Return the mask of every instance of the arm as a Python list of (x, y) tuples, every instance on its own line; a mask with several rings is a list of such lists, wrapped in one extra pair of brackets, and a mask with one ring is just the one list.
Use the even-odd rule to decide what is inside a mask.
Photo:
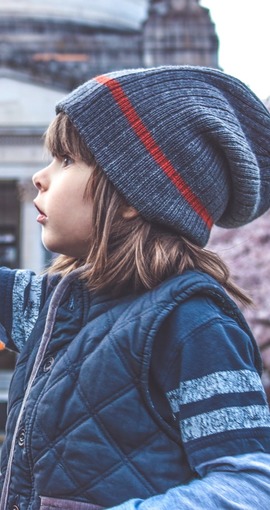
[(27, 340), (34, 326), (41, 308), (44, 302), (46, 289), (47, 276), (37, 276), (30, 271), (17, 270), (13, 270), (6, 268), (0, 268), (0, 320), (1, 326), (0, 333), (2, 342), (10, 349), (20, 351)]
[(134, 499), (112, 508), (112, 510), (215, 510), (237, 510), (241, 508), (248, 510), (258, 510), (269, 507), (270, 493), (270, 423), (269, 412), (260, 378), (256, 369), (257, 363), (256, 347), (247, 333), (240, 328), (236, 321), (219, 310), (212, 301), (201, 303), (199, 299), (194, 301), (194, 307), (185, 307), (180, 314), (176, 311), (157, 337), (154, 350), (150, 378), (150, 388), (155, 406), (166, 420), (178, 426), (185, 449), (188, 461), (194, 472), (194, 479), (188, 484), (170, 489), (167, 493), (152, 497), (146, 500)]
[(170, 490), (165, 494), (152, 497), (146, 500), (134, 499), (112, 508), (110, 510), (210, 510), (238, 510), (242, 508), (246, 510), (259, 510), (269, 507), (270, 495), (270, 454), (257, 453), (233, 457), (226, 457), (218, 459), (206, 465), (200, 465), (199, 470), (204, 477), (197, 480), (193, 480), (190, 484), (177, 487)]

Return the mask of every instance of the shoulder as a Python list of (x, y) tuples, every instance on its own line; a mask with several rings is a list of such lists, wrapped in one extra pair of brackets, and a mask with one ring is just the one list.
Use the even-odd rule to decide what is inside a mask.
[(236, 304), (228, 295), (220, 284), (210, 276), (200, 271), (187, 271), (181, 275), (170, 278), (151, 291), (145, 293), (131, 301), (125, 312), (126, 318), (150, 324), (151, 330), (157, 332), (162, 329), (162, 336), (175, 336), (173, 331), (177, 331), (177, 338), (182, 342), (200, 330), (210, 328), (212, 324), (219, 324), (223, 327), (230, 326), (243, 332), (255, 342), (249, 327), (242, 313)]
[[(202, 295), (193, 295), (186, 300), (178, 304), (169, 315), (164, 323), (164, 325), (173, 337), (176, 333), (178, 340), (180, 337), (182, 343), (191, 338), (202, 338), (204, 334), (209, 335), (210, 331), (239, 331), (248, 336), (252, 335), (247, 325), (244, 329), (241, 323), (243, 318), (239, 310), (239, 317), (221, 305), (215, 298), (208, 295), (200, 294)], [(241, 316), (241, 322), (239, 320)]]
[(179, 302), (163, 322), (156, 338), (156, 345), (162, 346), (169, 352), (173, 353), (172, 358), (178, 352), (181, 357), (186, 359), (186, 355), (193, 364), (196, 357), (196, 363), (204, 362), (206, 370), (209, 363), (218, 357), (220, 362), (224, 359), (224, 363), (230, 364), (231, 355), (244, 358), (248, 364), (254, 364), (257, 370), (261, 373), (261, 360), (256, 342), (249, 327), (237, 305), (228, 297), (223, 289), (217, 284), (218, 293), (210, 285), (210, 293), (208, 287), (203, 288), (201, 286), (186, 299)]
[(168, 303), (171, 307), (170, 313), (167, 317), (166, 324), (172, 328), (185, 325), (187, 333), (202, 327), (213, 322), (219, 322), (223, 324), (234, 324), (251, 335), (251, 332), (242, 313), (236, 304), (229, 296), (221, 285), (214, 279), (205, 273), (198, 271), (186, 271), (184, 274), (170, 279), (161, 286), (157, 291), (167, 295)]

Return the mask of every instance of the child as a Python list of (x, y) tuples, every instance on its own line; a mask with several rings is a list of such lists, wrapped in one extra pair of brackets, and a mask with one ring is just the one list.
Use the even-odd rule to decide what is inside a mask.
[(35, 202), (45, 247), (60, 254), (46, 275), (36, 276), (29, 271), (1, 269), (1, 340), (20, 353), (11, 386), (5, 444), (2, 453), (3, 483), (1, 509), (37, 510), (62, 509), (88, 510), (102, 508), (118, 510), (195, 510), (233, 509), (257, 510), (268, 507), (270, 496), (270, 417), (260, 379), (261, 363), (255, 341), (241, 313), (227, 293), (246, 304), (251, 301), (230, 279), (227, 268), (215, 254), (204, 249), (213, 224), (231, 228), (246, 224), (265, 212), (270, 207), (270, 116), (263, 104), (238, 80), (213, 69), (183, 66), (121, 71), (93, 79), (72, 92), (57, 105), (57, 116), (46, 133), (46, 144), (52, 155), (52, 163), (32, 177), (38, 192)]

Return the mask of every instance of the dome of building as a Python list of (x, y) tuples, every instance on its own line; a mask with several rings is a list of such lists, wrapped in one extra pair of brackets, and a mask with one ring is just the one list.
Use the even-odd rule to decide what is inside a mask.
[(111, 27), (121, 29), (138, 29), (146, 17), (148, 8), (148, 0), (119, 0), (115, 1), (109, 0), (72, 0), (46, 0), (46, 3), (42, 0), (9, 0), (7, 3), (6, 0), (0, 0), (0, 17), (9, 15), (18, 17), (36, 19), (66, 20), (88, 25), (93, 26)]

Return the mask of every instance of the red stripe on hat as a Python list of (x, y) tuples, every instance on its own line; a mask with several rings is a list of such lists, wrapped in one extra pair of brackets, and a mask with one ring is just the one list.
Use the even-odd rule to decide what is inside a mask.
[(167, 158), (159, 146), (155, 141), (150, 132), (146, 127), (127, 96), (118, 81), (109, 77), (101, 75), (95, 78), (95, 80), (109, 89), (114, 99), (129, 122), (134, 131), (153, 158), (192, 208), (201, 218), (209, 229), (213, 226), (213, 220), (199, 199), (194, 193), (181, 176), (175, 169), (172, 164)]

